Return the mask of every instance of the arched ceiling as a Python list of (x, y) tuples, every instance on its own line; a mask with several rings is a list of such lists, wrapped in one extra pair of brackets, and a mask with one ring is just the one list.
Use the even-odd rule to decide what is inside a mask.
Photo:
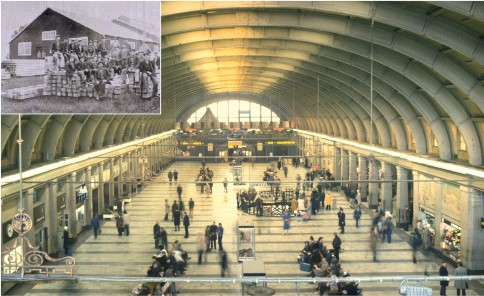
[(345, 138), (378, 144), (406, 151), (414, 140), (416, 153), (430, 154), (431, 140), (436, 139), (441, 160), (452, 160), (457, 137), (462, 136), (467, 146), (469, 164), (481, 165), (483, 160), (484, 130), (484, 66), (484, 3), (478, 2), (271, 2), (179, 2), (163, 1), (161, 5), (162, 21), (162, 116), (175, 122), (186, 120), (195, 106), (206, 104), (217, 98), (248, 98), (265, 106), (276, 106), (281, 120), (292, 120), (299, 127)]

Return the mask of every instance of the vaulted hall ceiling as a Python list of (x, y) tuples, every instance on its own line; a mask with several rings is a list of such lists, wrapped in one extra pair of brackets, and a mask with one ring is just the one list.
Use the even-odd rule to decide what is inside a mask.
[(163, 1), (161, 5), (162, 15), (162, 116), (174, 122), (185, 121), (195, 109), (215, 100), (239, 98), (256, 102), (274, 109), (283, 120), (294, 121), (297, 127), (364, 142), (372, 142), (386, 147), (426, 154), (431, 153), (434, 146), (438, 148), (438, 156), (445, 160), (453, 159), (461, 136), (466, 145), (469, 164), (482, 165), (484, 139), (484, 89), (482, 84), (484, 71), (484, 2), (268, 2), (185, 2)]

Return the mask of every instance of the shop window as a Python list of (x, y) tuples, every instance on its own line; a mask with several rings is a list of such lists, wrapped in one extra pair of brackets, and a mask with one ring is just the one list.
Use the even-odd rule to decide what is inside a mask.
[(448, 256), (455, 261), (461, 260), (461, 227), (442, 218), (441, 227), (441, 233), (442, 243), (441, 244), (442, 252)]
[(30, 42), (19, 42), (18, 45), (18, 56), (31, 56), (32, 52), (32, 43)]
[(55, 40), (56, 38), (56, 30), (51, 30), (53, 31), (43, 31), (42, 34), (42, 40), (44, 41)]
[(459, 140), (459, 150), (463, 151), (467, 151), (467, 147), (466, 144), (462, 135), (460, 135)]

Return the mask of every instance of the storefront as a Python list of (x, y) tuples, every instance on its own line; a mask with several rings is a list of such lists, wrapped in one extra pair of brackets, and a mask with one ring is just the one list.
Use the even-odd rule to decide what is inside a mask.
[(435, 241), (435, 215), (431, 212), (419, 207), (417, 228), (421, 237), (423, 244), (424, 249), (427, 250), (434, 245)]
[(443, 218), (440, 224), (441, 242), (441, 251), (446, 255), (452, 259), (452, 260), (457, 261), (461, 260), (461, 227)]

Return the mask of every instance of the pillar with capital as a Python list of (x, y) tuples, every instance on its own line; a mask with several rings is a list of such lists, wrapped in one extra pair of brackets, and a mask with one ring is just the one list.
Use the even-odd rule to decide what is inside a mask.
[(369, 187), (369, 198), (368, 203), (369, 201), (368, 207), (372, 209), (374, 209), (378, 208), (379, 202), (379, 169), (378, 162), (377, 160), (373, 158), (369, 163), (369, 180), (370, 178)]
[(406, 221), (405, 213), (405, 209), (409, 205), (408, 198), (408, 178), (409, 170), (399, 166), (396, 167), (397, 178), (397, 182), (396, 205), (396, 215), (394, 216), (395, 222), (398, 227), (402, 227)]
[(358, 203), (367, 201), (368, 191), (368, 185), (367, 160), (366, 156), (361, 155), (359, 156), (358, 157), (358, 179), (359, 183), (358, 188), (360, 195), (359, 195), (361, 200), (358, 201)]
[(343, 185), (344, 186), (348, 187), (349, 173), (349, 155), (348, 151), (344, 149), (339, 149), (341, 150), (340, 154), (341, 168), (341, 178)]
[(392, 174), (391, 166), (392, 165), (387, 162), (381, 162), (382, 168), (382, 172), (380, 176), (381, 185), (382, 205), (382, 210), (384, 211), (388, 211), (393, 214), (393, 205), (392, 198), (393, 200), (392, 183), (393, 185)]

